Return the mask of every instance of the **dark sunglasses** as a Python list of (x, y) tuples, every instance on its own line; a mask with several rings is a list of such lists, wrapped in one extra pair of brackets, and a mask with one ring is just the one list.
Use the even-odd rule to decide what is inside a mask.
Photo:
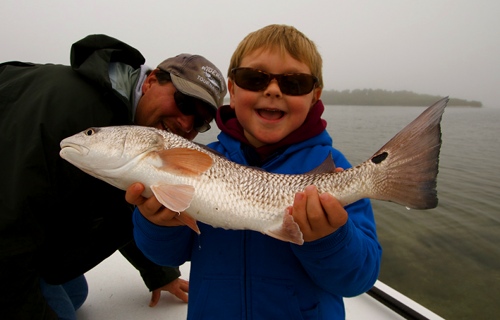
[(318, 78), (310, 74), (298, 73), (276, 74), (267, 73), (261, 70), (250, 68), (233, 68), (231, 71), (235, 84), (244, 89), (252, 91), (260, 91), (265, 90), (273, 79), (277, 80), (280, 89), (283, 94), (295, 96), (305, 95), (311, 92), (318, 81)]
[[(205, 119), (197, 113), (196, 103), (200, 103), (201, 100), (195, 98), (184, 94), (177, 90), (174, 94), (174, 100), (178, 108), (181, 113), (188, 116), (193, 115), (195, 116), (194, 121), (194, 128), (197, 132), (202, 133), (208, 131), (211, 127), (209, 123), (213, 119)], [(212, 108), (207, 104), (203, 102), (204, 107), (206, 104), (206, 108)]]

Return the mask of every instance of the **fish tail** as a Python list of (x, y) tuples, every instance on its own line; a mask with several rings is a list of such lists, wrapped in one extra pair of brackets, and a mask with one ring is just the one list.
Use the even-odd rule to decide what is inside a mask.
[(441, 142), (441, 129), (440, 124), (443, 112), (449, 100), (447, 96), (432, 105), (413, 121), (403, 129), (368, 160), (377, 168), (373, 180), (375, 194), (371, 198), (399, 203), (409, 208), (418, 209), (429, 209), (434, 208), (438, 205), (437, 189), (436, 191), (439, 157)]

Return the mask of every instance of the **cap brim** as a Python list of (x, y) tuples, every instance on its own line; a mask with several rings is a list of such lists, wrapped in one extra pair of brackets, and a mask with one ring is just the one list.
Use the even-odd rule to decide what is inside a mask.
[(200, 99), (210, 104), (213, 108), (216, 113), (219, 104), (215, 101), (209, 93), (207, 93), (206, 89), (198, 85), (181, 78), (171, 73), (170, 75), (173, 83), (176, 89), (187, 95), (195, 97)]

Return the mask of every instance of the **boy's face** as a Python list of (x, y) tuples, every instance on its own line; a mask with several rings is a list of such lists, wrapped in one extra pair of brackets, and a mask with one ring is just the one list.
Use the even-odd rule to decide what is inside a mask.
[[(321, 89), (316, 87), (308, 94), (297, 96), (283, 94), (276, 79), (273, 79), (263, 91), (252, 91), (241, 88), (230, 78), (227, 85), (230, 96), (230, 105), (235, 111), (237, 119), (244, 129), (244, 135), (253, 146), (257, 147), (278, 142), (302, 125), (305, 120), (310, 109), (320, 97)], [(265, 72), (274, 74), (293, 73), (302, 73), (311, 74), (309, 67), (305, 64), (293, 58), (287, 53), (283, 56), (278, 50), (258, 49), (242, 59), (240, 67), (259, 69)]]

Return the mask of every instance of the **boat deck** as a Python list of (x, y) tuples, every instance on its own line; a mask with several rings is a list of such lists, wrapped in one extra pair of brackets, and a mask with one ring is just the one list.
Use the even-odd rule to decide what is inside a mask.
[[(187, 305), (167, 292), (163, 293), (160, 301), (156, 307), (152, 308), (148, 306), (150, 295), (138, 272), (120, 253), (117, 252), (97, 266), (85, 274), (89, 285), (89, 296), (83, 306), (77, 311), (78, 320), (113, 319), (146, 319), (150, 320), (171, 319), (186, 319)], [(365, 294), (352, 298), (345, 299), (346, 313), (346, 319), (396, 320), (405, 319), (443, 319), (415, 302), (380, 282), (375, 286), (384, 292), (415, 312), (419, 316), (415, 317), (402, 316), (370, 295)], [(189, 262), (180, 267), (184, 279), (189, 279)]]

